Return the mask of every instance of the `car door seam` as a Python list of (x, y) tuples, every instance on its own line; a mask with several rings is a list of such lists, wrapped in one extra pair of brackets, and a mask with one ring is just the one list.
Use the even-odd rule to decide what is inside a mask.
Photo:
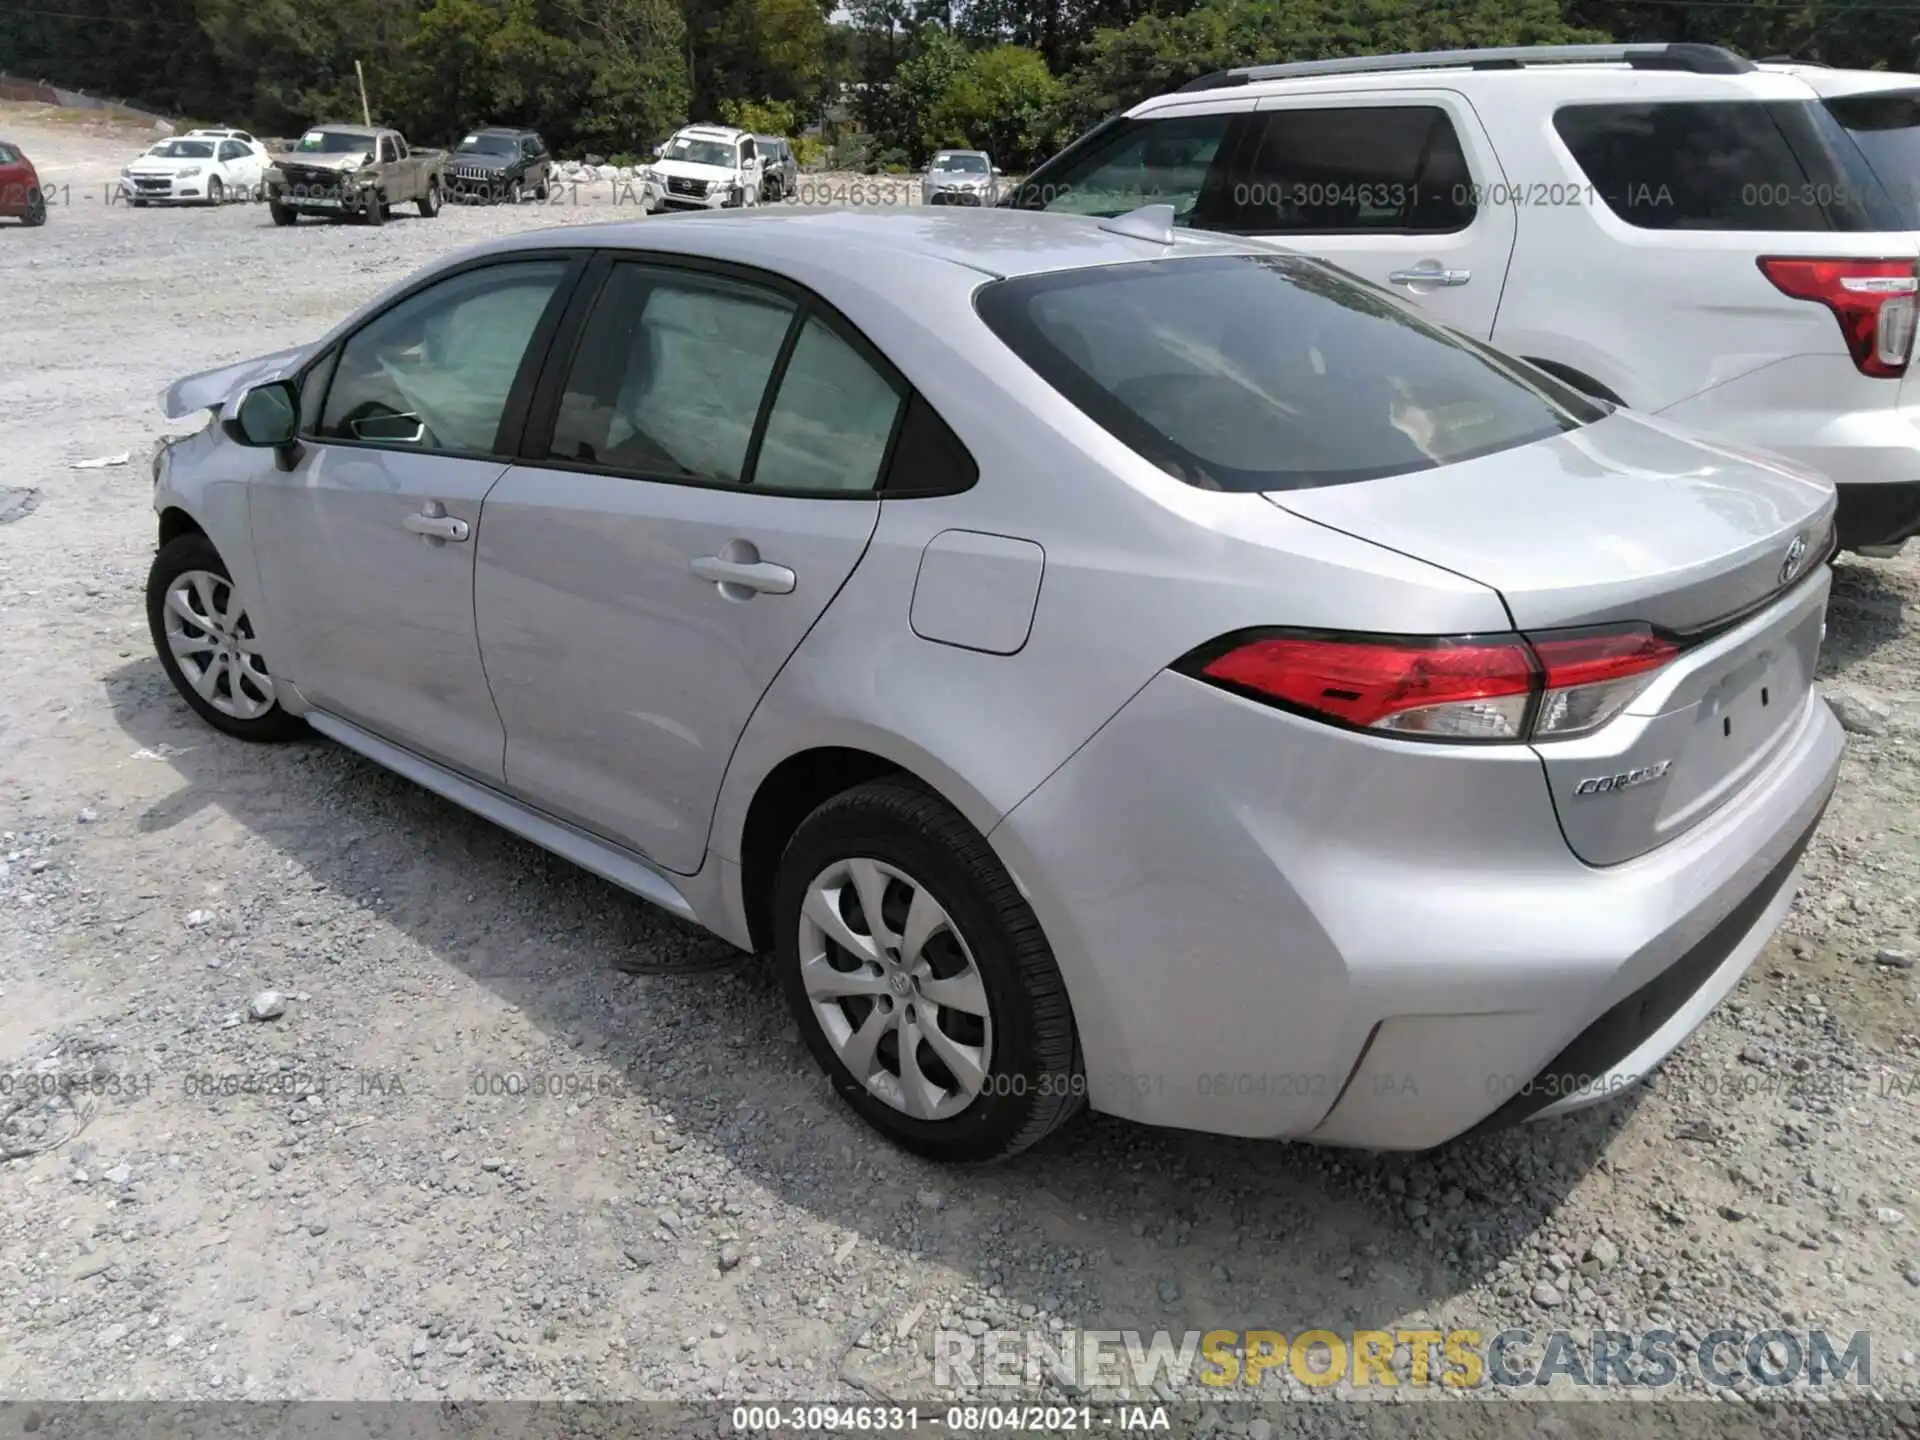
[(887, 500), (876, 491), (873, 521), (859, 553), (829, 597), (774, 671), (748, 710), (739, 728), (711, 798), (706, 830), (699, 851), (702, 862), (691, 872), (671, 872), (679, 874), (697, 874), (704, 866), (706, 856), (711, 853), (715, 820), (739, 751), (757, 715), (789, 666), (805, 646), (864, 562), (884, 517)]

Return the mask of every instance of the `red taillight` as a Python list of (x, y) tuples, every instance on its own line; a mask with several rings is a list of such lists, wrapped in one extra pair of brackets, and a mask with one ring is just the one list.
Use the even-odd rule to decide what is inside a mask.
[(1371, 637), (1273, 631), (1198, 653), (1188, 672), (1264, 700), (1348, 726), (1434, 740), (1501, 742), (1560, 739), (1587, 733), (1615, 718), (1658, 670), (1679, 653), (1679, 646), (1641, 626), (1527, 636), (1441, 637)]
[(1865, 375), (1886, 378), (1900, 377), (1907, 369), (1913, 349), (1920, 277), (1914, 259), (1878, 259), (1760, 257), (1757, 265), (1778, 290), (1795, 298), (1824, 304), (1834, 313), (1856, 366)]
[(1412, 729), (1425, 712), (1444, 706), (1452, 724), (1463, 729), (1451, 738), (1517, 739), (1522, 736), (1526, 709), (1536, 685), (1535, 663), (1525, 644), (1516, 640), (1412, 639), (1384, 640), (1277, 635), (1256, 639), (1225, 652), (1201, 667), (1204, 676), (1360, 728)]

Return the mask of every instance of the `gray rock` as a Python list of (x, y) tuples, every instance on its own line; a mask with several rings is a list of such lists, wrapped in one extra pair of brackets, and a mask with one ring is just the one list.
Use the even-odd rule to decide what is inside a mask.
[(504, 1160), (499, 1157), (486, 1157), (481, 1160), (480, 1165), (483, 1171), (491, 1173), (500, 1171), (504, 1166)]
[(286, 1011), (286, 1000), (278, 991), (266, 990), (256, 994), (249, 1003), (248, 1017), (255, 1021), (269, 1021), (281, 1017)]
[(1915, 963), (1914, 957), (1908, 952), (1895, 949), (1879, 949), (1874, 956), (1874, 963), (1884, 967), (1905, 970), (1914, 968)]
[(205, 909), (195, 909), (186, 915), (184, 922), (188, 928), (199, 928), (209, 923), (213, 918), (213, 912)]
[(1607, 1236), (1599, 1235), (1588, 1246), (1580, 1268), (1588, 1276), (1603, 1274), (1612, 1270), (1620, 1258), (1617, 1246)]
[(1885, 735), (1891, 716), (1891, 709), (1880, 697), (1861, 688), (1828, 688), (1824, 693), (1828, 705), (1847, 732), (1871, 736)]
[(1164, 1304), (1171, 1305), (1177, 1303), (1181, 1297), (1181, 1285), (1176, 1277), (1167, 1277), (1158, 1282), (1157, 1290), (1160, 1298)]
[(1553, 1285), (1542, 1282), (1532, 1287), (1531, 1296), (1534, 1303), (1543, 1308), (1555, 1308), (1564, 1303), (1564, 1297), (1561, 1291)]
[(941, 1191), (934, 1189), (923, 1189), (918, 1192), (916, 1198), (921, 1208), (931, 1211), (937, 1212), (943, 1209), (947, 1203), (946, 1198)]
[(718, 1264), (722, 1273), (728, 1272), (738, 1267), (742, 1259), (741, 1252), (737, 1246), (729, 1244), (721, 1247), (718, 1256)]
[(98, 812), (91, 807), (84, 807), (78, 812), (77, 821), (82, 824), (91, 824), (98, 820)]

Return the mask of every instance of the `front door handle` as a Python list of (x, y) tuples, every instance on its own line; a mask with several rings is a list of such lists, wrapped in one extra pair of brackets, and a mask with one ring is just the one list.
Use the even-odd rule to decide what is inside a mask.
[(1412, 268), (1391, 272), (1388, 277), (1389, 282), (1396, 285), (1417, 286), (1455, 287), (1467, 284), (1471, 278), (1471, 270), (1446, 268), (1437, 262), (1424, 262)]
[(734, 592), (781, 594), (793, 593), (796, 583), (795, 573), (786, 567), (753, 559), (734, 559), (715, 555), (695, 558), (690, 565), (692, 572), (701, 579), (714, 583), (730, 598), (747, 598)]
[(443, 503), (428, 500), (422, 512), (408, 515), (403, 522), (405, 528), (435, 544), (467, 541), (470, 535), (469, 522), (447, 515)]

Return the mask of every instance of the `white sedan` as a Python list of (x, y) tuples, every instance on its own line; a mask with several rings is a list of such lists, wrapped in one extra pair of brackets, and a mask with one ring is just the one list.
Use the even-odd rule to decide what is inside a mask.
[(197, 132), (159, 142), (121, 171), (119, 195), (137, 208), (151, 201), (218, 204), (228, 200), (247, 198), (258, 193), (268, 161), (266, 149), (256, 140), (240, 132)]

